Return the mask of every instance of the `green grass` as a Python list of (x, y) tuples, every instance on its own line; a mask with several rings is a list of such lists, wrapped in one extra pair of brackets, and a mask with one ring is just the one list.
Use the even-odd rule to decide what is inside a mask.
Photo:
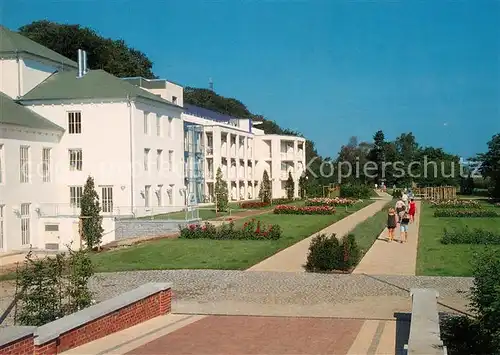
[[(365, 201), (347, 209), (339, 208), (335, 215), (311, 215), (307, 216), (263, 214), (255, 218), (266, 224), (279, 224), (282, 228), (282, 236), (279, 240), (275, 241), (198, 240), (168, 239), (153, 241), (123, 249), (119, 249), (101, 253), (93, 256), (93, 261), (98, 272), (157, 269), (245, 269), (301, 240), (373, 202), (374, 201)], [(236, 220), (236, 225), (242, 225), (246, 219)]]
[(389, 204), (392, 205), (392, 202), (389, 202), (383, 209), (356, 226), (350, 233), (355, 235), (357, 243), (364, 255), (373, 244), (382, 231), (384, 230), (387, 224), (387, 209)]
[[(468, 227), (472, 229), (477, 228), (500, 232), (500, 222), (494, 218), (437, 218), (433, 216), (434, 210), (427, 204), (423, 204), (420, 219), (419, 242), (417, 260), (417, 275), (442, 276), (472, 276), (472, 263), (477, 254), (489, 249), (500, 251), (500, 246), (470, 245), (451, 244), (445, 245), (440, 242), (444, 228), (450, 229)], [(484, 204), (485, 208), (495, 208), (488, 204)]]

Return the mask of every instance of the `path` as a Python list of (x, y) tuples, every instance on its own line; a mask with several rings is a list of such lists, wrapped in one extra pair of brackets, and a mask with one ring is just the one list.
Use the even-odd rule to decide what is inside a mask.
[(354, 227), (379, 211), (387, 204), (388, 200), (384, 199), (378, 200), (356, 212), (325, 228), (305, 239), (283, 250), (255, 265), (248, 269), (250, 271), (270, 271), (293, 272), (304, 272), (303, 266), (306, 262), (309, 247), (312, 239), (319, 234), (330, 234), (335, 233), (339, 238), (349, 233)]
[[(414, 223), (410, 224), (408, 235), (408, 241), (402, 244), (396, 241), (392, 242), (387, 242), (387, 237), (388, 233), (387, 229), (384, 230), (352, 273), (356, 274), (379, 275), (415, 275), (416, 269), (418, 242), (418, 237), (421, 209), (421, 202), (416, 200), (417, 212)], [(397, 241), (399, 237), (398, 228), (395, 233)]]
[[(165, 354), (246, 354), (318, 354), (383, 355), (403, 352), (403, 345), (405, 340), (397, 342), (394, 336), (397, 332), (407, 337), (408, 332), (402, 331), (402, 322), (370, 320), (297, 317), (213, 316), (170, 314), (165, 316), (161, 316), (127, 329), (62, 353), (68, 355), (93, 354), (133, 354), (150, 355)], [(407, 319), (404, 325), (408, 327)]]

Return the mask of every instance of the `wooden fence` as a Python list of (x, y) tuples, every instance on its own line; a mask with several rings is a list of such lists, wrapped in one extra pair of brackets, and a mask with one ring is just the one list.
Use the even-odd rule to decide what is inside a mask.
[(414, 195), (426, 200), (451, 200), (456, 199), (457, 193), (457, 188), (452, 186), (444, 186), (442, 187), (431, 187), (417, 188), (413, 189)]

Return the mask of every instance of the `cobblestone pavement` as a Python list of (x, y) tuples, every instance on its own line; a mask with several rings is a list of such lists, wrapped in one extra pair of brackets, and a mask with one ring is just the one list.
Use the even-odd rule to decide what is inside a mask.
[[(439, 301), (446, 306), (441, 306), (441, 310), (448, 311), (455, 309), (466, 311), (468, 291), (472, 285), (472, 278), (408, 276), (388, 276), (324, 274), (277, 272), (203, 270), (166, 270), (162, 271), (141, 271), (98, 274), (91, 279), (90, 286), (98, 302), (118, 295), (148, 282), (172, 282), (174, 295), (173, 311), (179, 313), (284, 316), (334, 317), (383, 319), (393, 319), (394, 312), (409, 312), (411, 308), (409, 289), (416, 287), (437, 289), (440, 295)], [(0, 314), (6, 308), (12, 299), (14, 289), (6, 287), (7, 283), (0, 283), (3, 289), (0, 301)], [(12, 318), (8, 318), (4, 325), (12, 324)]]
[(407, 276), (383, 276), (324, 274), (272, 272), (202, 270), (166, 270), (110, 273), (100, 274), (92, 279), (91, 287), (99, 301), (109, 298), (148, 282), (172, 282), (174, 294), (173, 311), (179, 313), (287, 316), (317, 316), (362, 318), (393, 319), (394, 312), (409, 312), (411, 308), (409, 290), (416, 287), (437, 289), (440, 295), (439, 301), (447, 306), (441, 306), (441, 310), (448, 311), (455, 309), (466, 311), (467, 295), (472, 283), (472, 278)]

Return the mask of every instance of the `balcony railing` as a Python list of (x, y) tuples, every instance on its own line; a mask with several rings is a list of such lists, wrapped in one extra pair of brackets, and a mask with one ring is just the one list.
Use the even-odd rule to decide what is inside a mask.
[(281, 159), (284, 160), (294, 160), (296, 156), (295, 155), (293, 152), (281, 152)]

